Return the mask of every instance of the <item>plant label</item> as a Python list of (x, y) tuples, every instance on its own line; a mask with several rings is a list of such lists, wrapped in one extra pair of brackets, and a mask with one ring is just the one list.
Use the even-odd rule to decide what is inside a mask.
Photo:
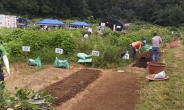
[(30, 46), (22, 46), (22, 50), (25, 51), (30, 51)]
[(97, 56), (99, 56), (100, 52), (98, 51), (92, 50), (92, 55)]
[(61, 54), (63, 54), (63, 49), (57, 48), (55, 48), (55, 52)]

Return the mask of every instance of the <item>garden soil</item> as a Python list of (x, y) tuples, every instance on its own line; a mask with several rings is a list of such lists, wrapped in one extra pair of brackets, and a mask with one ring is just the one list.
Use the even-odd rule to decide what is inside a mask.
[(44, 69), (40, 69), (34, 66), (29, 66), (25, 63), (19, 62), (12, 64), (10, 64), (11, 72), (10, 76), (5, 75), (6, 84), (6, 88), (13, 94), (17, 91), (13, 88), (18, 87), (22, 88), (25, 87), (32, 89), (36, 91), (41, 91), (45, 90), (49, 92), (52, 96), (56, 97), (56, 101), (54, 105), (53, 105), (55, 110), (134, 110), (136, 105), (139, 100), (139, 96), (138, 92), (140, 88), (139, 81), (140, 75), (147, 73), (146, 67), (147, 63), (150, 59), (149, 57), (149, 53), (144, 53), (147, 58), (143, 59), (138, 59), (133, 63), (124, 68), (123, 67), (124, 72), (119, 72), (115, 69), (90, 68), (85, 67), (81, 64), (70, 64), (73, 68), (69, 69), (59, 68), (55, 68), (50, 64), (42, 64)]
[[(132, 66), (134, 67), (143, 68), (147, 68), (147, 62), (153, 61), (152, 60), (151, 55), (152, 51), (149, 51), (142, 53), (142, 56), (145, 58), (138, 57), (135, 62), (134, 62)], [(162, 51), (159, 56), (161, 58), (163, 54)]]

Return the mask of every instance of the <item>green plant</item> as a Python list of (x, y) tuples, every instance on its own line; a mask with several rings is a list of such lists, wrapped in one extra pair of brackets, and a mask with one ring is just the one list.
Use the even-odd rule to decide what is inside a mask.
[(51, 110), (52, 108), (52, 104), (54, 103), (55, 99), (55, 98), (51, 96), (48, 92), (44, 91), (40, 92), (36, 92), (33, 90), (32, 90), (25, 88), (17, 88), (16, 86), (16, 92), (14, 96), (10, 96), (10, 95), (5, 87), (5, 83), (4, 81), (0, 81), (0, 102), (1, 100), (0, 106), (1, 110), (6, 110), (8, 108), (13, 108), (15, 110), (35, 110), (42, 109)]
[(5, 42), (9, 42), (13, 40), (18, 39), (20, 38), (24, 31), (22, 29), (16, 28), (18, 29), (12, 30), (14, 31), (10, 33), (6, 36), (5, 37)]

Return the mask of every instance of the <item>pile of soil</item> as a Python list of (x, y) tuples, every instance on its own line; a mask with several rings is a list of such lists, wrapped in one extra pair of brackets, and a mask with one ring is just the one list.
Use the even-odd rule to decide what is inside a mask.
[[(142, 53), (142, 56), (146, 58), (142, 59), (141, 57), (137, 58), (136, 62), (132, 65), (132, 67), (145, 68), (147, 68), (147, 62), (152, 61), (151, 55), (149, 55), (153, 52), (151, 51), (147, 51), (149, 52)], [(159, 58), (160, 57), (161, 57), (163, 53), (160, 52)]]
[(61, 105), (62, 103), (67, 101), (72, 98), (76, 96), (76, 94), (82, 92), (87, 86), (100, 77), (101, 73), (101, 71), (99, 70), (95, 70), (83, 69), (79, 71), (62, 80), (55, 83), (45, 88), (44, 90), (49, 92), (53, 97), (57, 97), (56, 100), (56, 105)]
[(146, 58), (142, 59), (140, 56), (132, 66), (133, 67), (143, 68), (147, 68), (147, 62), (152, 61), (151, 56), (150, 58), (151, 51), (150, 51), (143, 53), (142, 57), (143, 56)]

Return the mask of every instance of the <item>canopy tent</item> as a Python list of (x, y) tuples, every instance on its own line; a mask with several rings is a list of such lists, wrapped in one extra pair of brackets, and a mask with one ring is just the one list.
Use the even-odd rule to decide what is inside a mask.
[(70, 23), (69, 26), (86, 26), (87, 27), (91, 25), (85, 22), (81, 22), (77, 21), (76, 22)]
[(36, 23), (39, 25), (59, 25), (60, 26), (65, 25), (65, 23), (60, 21), (56, 19), (45, 19), (39, 22)]

